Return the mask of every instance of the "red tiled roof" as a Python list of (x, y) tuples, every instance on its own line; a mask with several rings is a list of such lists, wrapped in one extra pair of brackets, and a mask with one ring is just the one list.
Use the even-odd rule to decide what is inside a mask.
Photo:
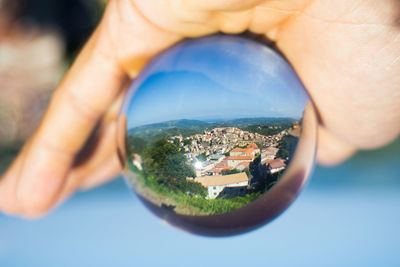
[(216, 167), (212, 169), (211, 172), (216, 173), (221, 173), (222, 170), (229, 170), (234, 168), (230, 166), (225, 166), (227, 167), (219, 168)]
[(210, 176), (196, 177), (193, 181), (200, 183), (204, 186), (212, 186), (225, 185), (234, 184), (242, 182), (248, 182), (248, 178), (246, 173), (244, 172), (240, 172), (242, 173), (238, 173), (229, 175), (218, 175)]
[(270, 146), (271, 147), (266, 148), (265, 150), (266, 152), (275, 153), (279, 150), (278, 148)]
[(226, 158), (229, 160), (253, 160), (253, 156), (231, 156)]
[(246, 167), (249, 167), (250, 162), (239, 162), (241, 163), (237, 164), (237, 166), (242, 165)]
[(246, 149), (246, 154), (248, 154), (248, 155), (254, 152), (256, 150), (253, 148), (250, 148)]
[(253, 143), (254, 144), (250, 144), (246, 147), (248, 148), (259, 149), (257, 145)]
[(234, 148), (234, 149), (230, 151), (232, 152), (246, 152), (246, 149), (238, 148)]
[(282, 168), (280, 167), (285, 167), (286, 165), (283, 159), (275, 159), (271, 160), (267, 161), (267, 162), (270, 166), (271, 169)]

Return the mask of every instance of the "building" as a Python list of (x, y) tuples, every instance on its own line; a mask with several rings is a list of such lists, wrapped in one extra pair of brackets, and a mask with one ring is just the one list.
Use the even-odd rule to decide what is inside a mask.
[(230, 156), (241, 156), (246, 155), (246, 149), (242, 148), (234, 148), (234, 149), (230, 151)]
[(223, 159), (223, 160), (216, 164), (214, 168), (210, 170), (210, 175), (216, 175), (220, 174), (223, 170), (229, 170), (234, 168), (230, 166), (228, 166), (228, 161), (225, 159)]
[(208, 176), (198, 177), (194, 178), (194, 181), (199, 183), (208, 188), (208, 192), (207, 199), (215, 199), (225, 188), (230, 187), (239, 187), (248, 186), (249, 182), (248, 175), (244, 172), (239, 173), (228, 175), (220, 175)]
[(228, 166), (225, 166), (221, 167), (215, 167), (212, 169), (211, 170), (209, 174), (212, 175), (217, 175), (221, 174), (222, 171), (227, 170), (231, 170), (234, 168), (232, 167)]
[(234, 149), (230, 151), (230, 156), (253, 156), (253, 158), (256, 154), (260, 154), (260, 150), (257, 145), (253, 143), (254, 144), (250, 144), (245, 148), (234, 148)]
[(275, 147), (271, 146), (267, 148), (262, 150), (261, 156), (263, 161), (267, 160), (271, 160), (275, 159), (277, 153), (279, 149)]
[(237, 170), (241, 170), (242, 171), (247, 168), (249, 168), (250, 164), (250, 162), (243, 162), (239, 163), (236, 167)]
[(249, 162), (253, 161), (254, 157), (255, 156), (231, 156), (226, 158), (227, 160), (228, 166), (230, 166), (234, 168), (240, 163), (243, 162)]
[(285, 160), (277, 158), (279, 159), (277, 159), (271, 160), (267, 162), (267, 165), (270, 173), (273, 174), (283, 170), (286, 168)]
[(135, 153), (133, 154), (132, 155), (132, 163), (136, 168), (137, 166), (138, 170), (142, 171), (143, 170), (142, 163), (142, 159), (140, 155)]
[(201, 167), (197, 166), (197, 168), (195, 165), (195, 170), (196, 176), (203, 176), (210, 172), (215, 167), (215, 163), (209, 162), (201, 162)]
[[(254, 144), (249, 144), (247, 147), (248, 149), (251, 148), (255, 150), (256, 150), (256, 154), (257, 153), (260, 153), (259, 149), (257, 145), (253, 143)], [(257, 151), (258, 150), (258, 152)]]

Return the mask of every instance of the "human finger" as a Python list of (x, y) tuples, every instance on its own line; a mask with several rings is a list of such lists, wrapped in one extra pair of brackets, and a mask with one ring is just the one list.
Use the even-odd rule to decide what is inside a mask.
[[(263, 2), (265, 2), (265, 0), (249, 0), (245, 1), (239, 0), (224, 0), (216, 1), (210, 0), (206, 1), (202, 0), (185, 0), (184, 4), (194, 9), (210, 11), (236, 11), (245, 10), (253, 7)], [(176, 1), (174, 2), (178, 2), (180, 1)]]
[[(129, 9), (129, 16), (123, 14), (127, 9), (121, 9), (123, 2), (127, 5), (128, 1), (111, 1), (103, 20), (82, 51), (53, 96), (48, 109), (39, 128), (24, 148), (25, 156), (12, 166), (0, 185), (15, 185), (15, 190), (9, 191), (14, 194), (20, 208), (20, 213), (32, 215), (41, 214), (49, 209), (58, 198), (62, 190), (71, 167), (74, 163), (75, 157), (83, 146), (104, 112), (114, 100), (120, 90), (120, 84), (127, 70), (133, 77), (150, 57), (180, 38), (174, 34), (170, 39), (170, 33), (166, 33), (146, 20), (142, 15), (133, 8)], [(5, 197), (0, 194), (0, 203), (6, 203)], [(129, 69), (124, 63), (124, 59), (129, 57)], [(148, 31), (145, 38), (143, 35), (144, 30)], [(122, 55), (117, 52), (124, 50)]]
[(336, 136), (331, 132), (327, 130), (324, 126), (320, 125), (318, 128), (317, 156), (317, 162), (322, 165), (327, 166), (332, 166), (337, 165), (343, 162), (349, 158), (355, 153), (357, 149), (353, 146), (347, 143)]
[[(113, 66), (112, 58), (95, 52), (91, 47), (93, 39), (82, 53), (77, 62), (60, 86), (52, 99), (48, 110), (37, 132), (33, 137), (21, 170), (16, 192), (17, 198), (27, 213), (41, 212), (48, 209), (64, 184), (64, 180), (74, 160), (75, 156), (86, 141), (101, 115), (115, 97), (119, 90), (119, 86), (123, 73), (116, 64)], [(98, 75), (103, 79), (92, 79)], [(76, 74), (78, 67), (80, 73)], [(85, 64), (80, 63), (85, 60)]]
[(118, 157), (117, 150), (116, 131), (117, 133), (116, 120), (114, 120), (102, 123), (99, 130), (93, 135), (90, 138), (86, 147), (87, 147), (77, 158), (73, 167), (69, 173), (63, 191), (61, 198), (63, 198), (67, 195), (69, 195), (78, 189), (88, 189), (105, 182), (113, 178), (121, 171), (122, 167)]
[(358, 149), (373, 149), (387, 144), (397, 138), (400, 132), (400, 111), (399, 107), (400, 99), (399, 85), (400, 81), (400, 59), (400, 31), (394, 20), (398, 14), (399, 7), (394, 1), (363, 1), (359, 3), (359, 8), (354, 8), (355, 4), (349, 1), (342, 0), (334, 3), (330, 1), (314, 1), (303, 10), (294, 14), (279, 30), (276, 36), (277, 47), (282, 51), (293, 66), (313, 99), (320, 116), (321, 122), (332, 135)]
[(25, 213), (38, 213), (47, 210), (58, 194), (75, 156), (85, 142), (99, 118), (115, 98), (120, 88), (120, 83), (124, 74), (118, 65), (107, 42), (99, 28), (87, 43), (74, 64), (56, 91), (41, 124), (25, 149), (25, 158), (19, 163), (20, 173), (12, 169), (6, 179), (16, 179), (17, 186), (15, 194)]
[(25, 150), (22, 150), (17, 157), (16, 157), (11, 165), (0, 180), (0, 211), (5, 213), (14, 215), (20, 212), (21, 208), (16, 198), (17, 179), (14, 179), (14, 177), (18, 177), (21, 169), (21, 165), (25, 156)]

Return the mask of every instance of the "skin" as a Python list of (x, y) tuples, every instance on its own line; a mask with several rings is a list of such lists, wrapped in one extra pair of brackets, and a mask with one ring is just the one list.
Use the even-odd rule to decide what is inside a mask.
[(28, 217), (36, 217), (44, 214), (76, 190), (90, 188), (106, 181), (121, 171), (115, 147), (116, 117), (127, 81), (135, 77), (150, 58), (185, 37), (197, 37), (218, 32), (237, 34), (246, 30), (263, 35), (274, 41), (296, 70), (314, 101), (320, 117), (318, 148), (318, 161), (325, 165), (335, 165), (345, 160), (358, 149), (371, 149), (387, 144), (400, 134), (400, 3), (396, 0), (341, 0), (333, 1), (283, 0), (279, 1), (197, 0), (155, 1), (143, 0), (110, 0), (101, 22), (56, 90), (40, 126), (0, 181), (0, 210), (6, 213)]

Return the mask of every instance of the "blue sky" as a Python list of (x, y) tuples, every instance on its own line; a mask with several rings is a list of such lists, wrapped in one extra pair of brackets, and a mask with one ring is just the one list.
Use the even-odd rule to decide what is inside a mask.
[(122, 112), (127, 113), (128, 121), (128, 128), (159, 122), (181, 119), (196, 119), (203, 120), (245, 118), (252, 117), (285, 117), (300, 118), (306, 104), (308, 97), (297, 76), (292, 69), (282, 58), (266, 47), (239, 37), (225, 36), (212, 36), (178, 44), (152, 61), (132, 84), (123, 105)]

